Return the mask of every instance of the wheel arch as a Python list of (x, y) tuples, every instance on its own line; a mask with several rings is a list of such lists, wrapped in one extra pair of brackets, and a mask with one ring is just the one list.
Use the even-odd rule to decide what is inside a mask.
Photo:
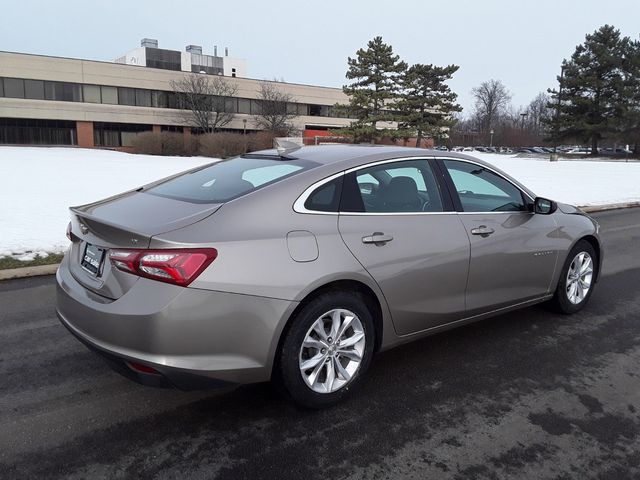
[(602, 261), (602, 250), (601, 245), (599, 239), (595, 236), (590, 234), (581, 237), (574, 243), (569, 251), (575, 247), (579, 242), (584, 240), (590, 244), (594, 249), (597, 255), (597, 267), (595, 279), (595, 283), (599, 280), (601, 271)]
[(297, 314), (315, 298), (324, 293), (332, 291), (356, 291), (360, 293), (373, 317), (375, 339), (374, 352), (379, 351), (382, 344), (384, 329), (384, 321), (383, 304), (377, 293), (368, 285), (360, 280), (350, 279), (336, 279), (318, 286), (306, 294), (291, 313), (280, 333), (277, 345), (273, 355), (275, 356), (272, 367), (272, 374), (276, 371), (279, 355), (283, 341)]

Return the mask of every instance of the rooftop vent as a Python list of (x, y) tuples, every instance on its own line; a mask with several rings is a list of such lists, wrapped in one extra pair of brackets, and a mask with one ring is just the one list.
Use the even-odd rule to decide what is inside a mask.
[(141, 41), (141, 47), (154, 48), (158, 48), (158, 39), (144, 38)]
[(186, 52), (194, 54), (197, 54), (202, 55), (202, 46), (194, 45), (187, 45), (186, 48)]

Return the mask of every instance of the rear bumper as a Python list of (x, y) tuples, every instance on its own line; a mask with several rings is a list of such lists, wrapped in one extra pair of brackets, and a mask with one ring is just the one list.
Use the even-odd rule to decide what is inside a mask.
[[(105, 357), (118, 372), (138, 382), (158, 386), (175, 386), (182, 389), (222, 386), (228, 384), (262, 382), (270, 379), (274, 355), (281, 332), (297, 302), (254, 296), (179, 287), (141, 278), (119, 299), (111, 300), (98, 296), (78, 283), (69, 271), (66, 257), (57, 272), (57, 315), (65, 327), (87, 346)], [(135, 362), (154, 368), (160, 375), (143, 373), (132, 369), (128, 362)]]

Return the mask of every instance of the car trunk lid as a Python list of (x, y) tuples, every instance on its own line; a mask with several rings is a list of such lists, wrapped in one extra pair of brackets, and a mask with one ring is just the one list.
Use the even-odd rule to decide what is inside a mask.
[(222, 204), (197, 204), (145, 193), (141, 191), (132, 191), (90, 204), (70, 208), (73, 239), (69, 257), (71, 273), (82, 285), (96, 293), (110, 299), (117, 299), (129, 290), (139, 277), (113, 268), (107, 258), (109, 251), (114, 248), (135, 249), (148, 248), (152, 237), (196, 223), (214, 213)]

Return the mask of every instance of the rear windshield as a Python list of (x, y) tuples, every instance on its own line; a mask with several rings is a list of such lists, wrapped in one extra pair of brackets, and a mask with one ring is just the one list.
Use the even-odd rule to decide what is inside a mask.
[(239, 157), (219, 162), (205, 168), (188, 173), (167, 181), (149, 189), (147, 193), (195, 203), (223, 203), (313, 167), (316, 163), (304, 160), (285, 160), (265, 158), (246, 158)]

